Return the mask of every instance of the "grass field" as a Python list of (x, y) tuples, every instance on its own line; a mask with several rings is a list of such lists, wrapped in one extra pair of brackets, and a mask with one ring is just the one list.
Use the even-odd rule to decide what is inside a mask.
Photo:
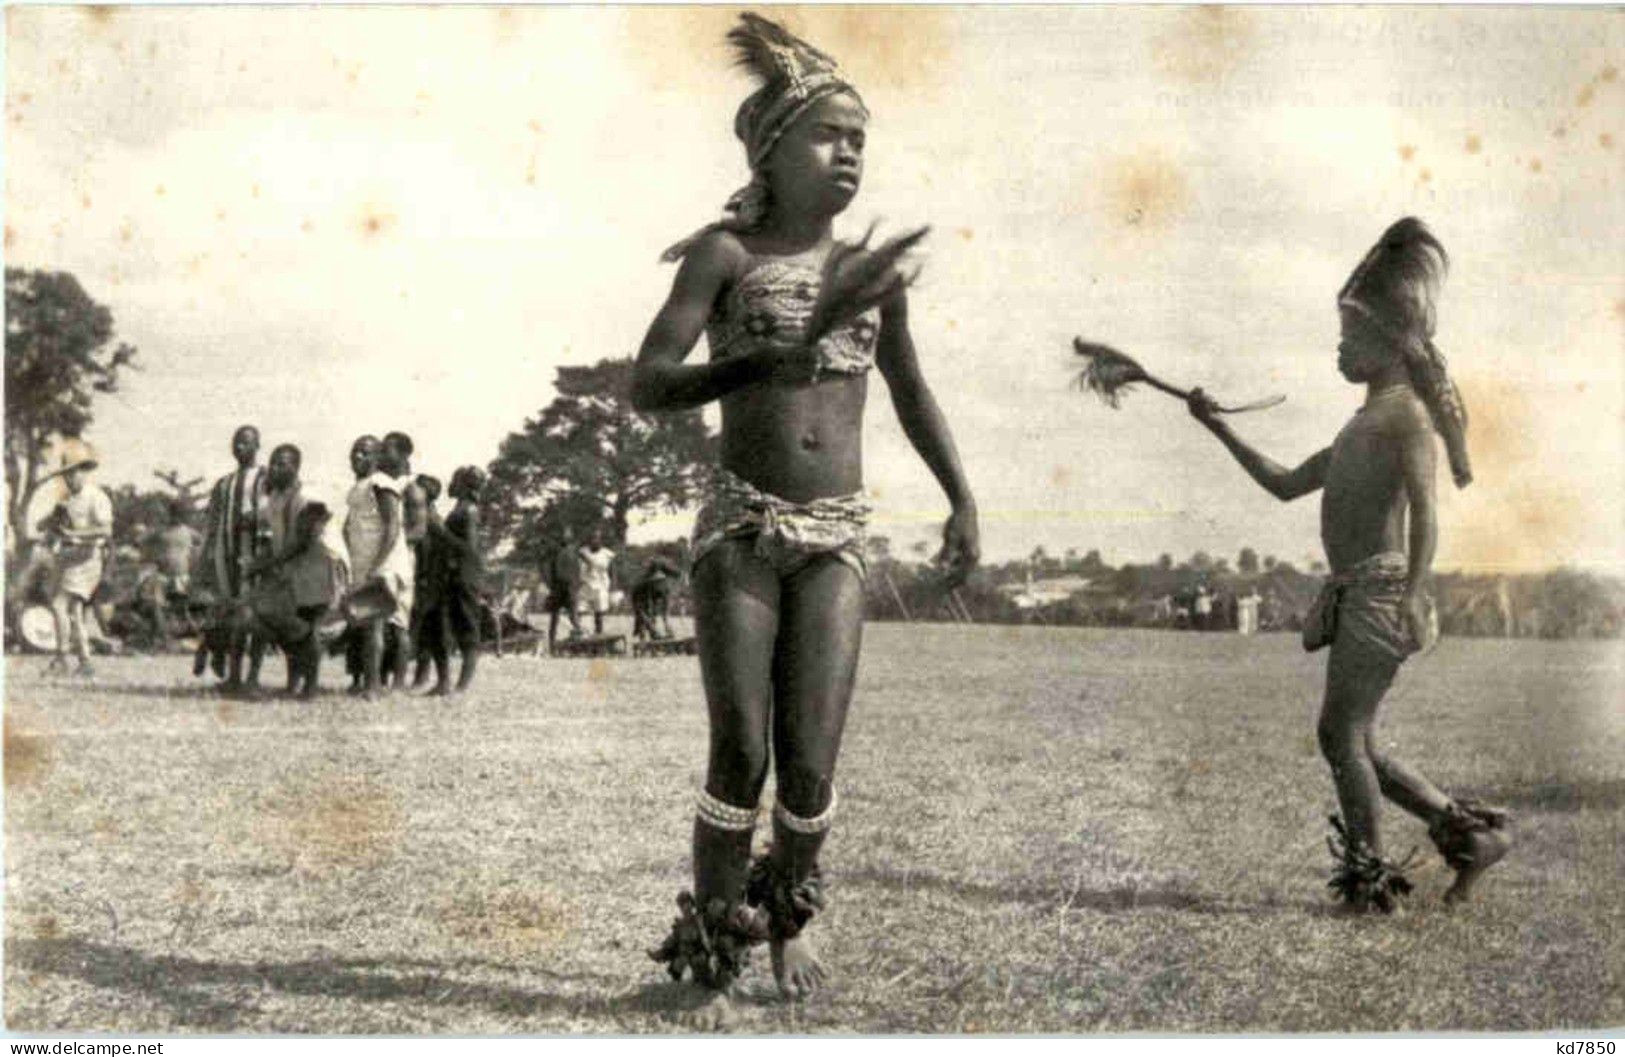
[[(838, 781), (843, 807), (824, 860), (838, 887), (819, 931), (835, 984), (804, 1005), (776, 1001), (763, 954), (747, 977), (740, 1029), (765, 1032), (1000, 1032), (1526, 1030), (1625, 1024), (1625, 718), (1620, 648), (1613, 644), (1449, 640), (1403, 675), (1386, 709), (1384, 739), (1449, 788), (1513, 806), (1521, 844), (1464, 909), (1439, 903), (1449, 877), (1417, 824), (1388, 809), (1390, 852), (1423, 846), (1412, 907), (1403, 918), (1353, 920), (1327, 915), (1325, 817), (1334, 801), (1312, 734), (1323, 661), (1303, 655), (1293, 638), (1036, 628), (872, 625)], [(334, 694), (311, 704), (229, 701), (197, 688), (182, 657), (102, 661), (94, 688), (42, 682), (43, 658), (8, 658), (5, 720), (6, 1024), (21, 1031), (512, 1033), (667, 1031), (681, 994), (642, 953), (664, 935), (686, 875), (692, 792), (702, 777), (705, 731), (694, 660), (488, 660), (474, 695), (448, 703), (406, 697), (368, 706)]]

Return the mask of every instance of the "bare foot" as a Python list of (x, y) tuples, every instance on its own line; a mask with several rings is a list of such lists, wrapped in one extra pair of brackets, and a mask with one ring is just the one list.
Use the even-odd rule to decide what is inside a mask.
[(1472, 862), (1458, 869), (1455, 882), (1443, 897), (1446, 903), (1459, 903), (1467, 900), (1475, 883), (1482, 874), (1506, 855), (1513, 843), (1510, 835), (1505, 830), (1487, 829), (1471, 833), (1467, 838), (1470, 842)]
[(770, 954), (774, 977), (783, 995), (788, 999), (795, 1000), (808, 997), (820, 989), (827, 977), (827, 971), (819, 960), (806, 928), (795, 938), (770, 941)]
[(737, 1018), (734, 1006), (726, 992), (701, 988), (697, 985), (693, 988), (695, 1004), (677, 1013), (675, 1019), (680, 1026), (692, 1032), (714, 1032), (728, 1029), (733, 1026)]

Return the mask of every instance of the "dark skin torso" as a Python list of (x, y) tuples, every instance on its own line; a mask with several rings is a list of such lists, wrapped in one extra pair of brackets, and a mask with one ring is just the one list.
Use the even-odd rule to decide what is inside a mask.
[(1330, 568), (1341, 572), (1376, 553), (1406, 551), (1406, 485), (1397, 438), (1405, 432), (1421, 435), (1412, 441), (1431, 445), (1425, 420), (1417, 424), (1418, 410), (1400, 407), (1398, 401), (1414, 397), (1407, 393), (1384, 399), (1356, 414), (1338, 435), (1328, 453), (1321, 509), (1321, 536)]
[[(862, 490), (862, 424), (867, 395), (867, 374), (825, 374), (816, 382), (778, 380), (737, 390), (722, 397), (722, 458), (724, 466), (759, 488), (798, 503), (825, 496), (850, 494)], [(732, 285), (720, 291), (716, 305), (724, 304)]]

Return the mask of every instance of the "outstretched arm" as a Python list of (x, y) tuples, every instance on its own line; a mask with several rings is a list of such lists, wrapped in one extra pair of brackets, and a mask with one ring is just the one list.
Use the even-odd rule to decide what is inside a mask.
[(1215, 435), (1247, 473), (1268, 492), (1283, 501), (1289, 501), (1319, 489), (1323, 486), (1331, 449), (1323, 449), (1295, 468), (1288, 469), (1257, 451), (1240, 439), (1220, 416), (1214, 401), (1198, 388), (1190, 393), (1187, 403), (1192, 415)]
[(703, 332), (717, 297), (744, 260), (745, 252), (731, 235), (716, 233), (702, 239), (683, 259), (669, 297), (651, 325), (636, 360), (632, 390), (633, 407), (643, 412), (684, 410), (698, 407), (746, 386), (770, 380), (785, 353), (767, 349), (706, 364), (690, 365), (683, 364)]
[(961, 583), (980, 559), (978, 512), (948, 426), (933, 395), (922, 374), (908, 327), (906, 291), (900, 290), (883, 306), (876, 361), (889, 387), (895, 411), (906, 436), (941, 485), (952, 507), (945, 531), (941, 559), (947, 567), (950, 586)]

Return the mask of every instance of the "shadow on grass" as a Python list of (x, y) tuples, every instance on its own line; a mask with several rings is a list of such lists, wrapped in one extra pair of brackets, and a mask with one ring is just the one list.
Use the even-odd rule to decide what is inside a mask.
[[(532, 967), (480, 965), (545, 978), (560, 990), (460, 980), (445, 975), (456, 963), (440, 964), (412, 958), (321, 958), (282, 963), (244, 963), (200, 960), (63, 937), (8, 940), (4, 947), (8, 971), (74, 977), (96, 988), (141, 994), (170, 1008), (176, 1027), (212, 1032), (253, 1031), (258, 995), (263, 987), (286, 993), (365, 1002), (406, 1001), (420, 1008), (453, 1007), (473, 1008), (501, 1016), (526, 1017), (560, 1014), (585, 1018), (609, 1018), (604, 1030), (615, 1030), (613, 1018), (638, 1013), (659, 1015), (684, 1009), (692, 1000), (692, 989), (667, 980), (624, 991), (620, 979), (598, 975), (554, 973)], [(246, 992), (246, 998), (224, 997), (209, 990), (219, 988)], [(572, 995), (561, 992), (569, 985), (589, 993)], [(96, 1024), (79, 1025), (92, 1031)]]
[(896, 892), (924, 891), (945, 893), (978, 905), (1021, 903), (1052, 909), (1073, 908), (1108, 913), (1163, 909), (1208, 915), (1261, 915), (1291, 912), (1317, 916), (1332, 914), (1336, 909), (1330, 903), (1310, 900), (1282, 900), (1262, 894), (1254, 901), (1214, 898), (1170, 884), (1158, 886), (1119, 885), (1101, 888), (1070, 887), (1064, 882), (1044, 883), (983, 884), (928, 874), (905, 873), (868, 867), (842, 872), (842, 884), (870, 884)]
[(239, 695), (228, 694), (213, 683), (191, 685), (181, 684), (118, 684), (98, 682), (71, 684), (64, 682), (62, 686), (75, 686), (106, 695), (168, 699), (247, 700)]
[(1490, 803), (1532, 812), (1567, 813), (1585, 810), (1618, 810), (1625, 807), (1625, 779), (1581, 779), (1570, 781), (1547, 781), (1529, 780), (1501, 786), (1463, 791), (1465, 795)]

